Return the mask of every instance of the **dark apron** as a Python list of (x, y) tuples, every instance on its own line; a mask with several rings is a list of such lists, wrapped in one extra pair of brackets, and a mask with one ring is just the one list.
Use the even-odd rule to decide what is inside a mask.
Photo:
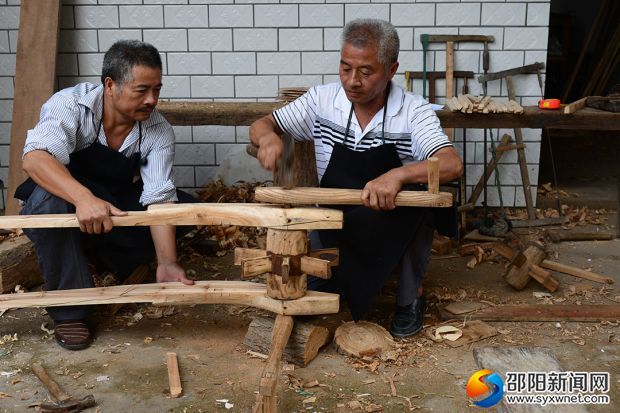
[[(95, 140), (86, 148), (70, 154), (70, 162), (67, 168), (75, 179), (90, 190), (95, 196), (108, 202), (124, 211), (146, 210), (139, 201), (143, 188), (143, 183), (139, 176), (140, 167), (142, 163), (140, 149), (142, 138), (142, 126), (139, 122), (139, 150), (128, 158), (120, 152), (99, 143), (98, 138), (101, 127), (100, 123)], [(82, 234), (85, 252), (91, 262), (101, 271), (111, 271), (123, 276), (129, 275), (134, 268), (144, 262), (149, 262), (155, 254), (149, 227), (116, 227), (108, 233), (96, 235)], [(29, 178), (16, 189), (15, 198), (26, 202), (37, 184)]]
[[(339, 266), (335, 268), (334, 275), (328, 288), (343, 295), (351, 312), (353, 319), (357, 321), (363, 317), (406, 251), (419, 227), (430, 215), (430, 208), (417, 208), (399, 207), (389, 211), (376, 211), (363, 206), (329, 206), (343, 210), (344, 214), (343, 230), (322, 230), (318, 232), (324, 248), (336, 247), (340, 252)], [(362, 189), (370, 181), (392, 169), (402, 166), (396, 148), (393, 144), (387, 144), (361, 152), (353, 151), (340, 144), (335, 144), (329, 163), (320, 183), (320, 187)], [(414, 190), (425, 190), (421, 185), (410, 185), (405, 189)]]

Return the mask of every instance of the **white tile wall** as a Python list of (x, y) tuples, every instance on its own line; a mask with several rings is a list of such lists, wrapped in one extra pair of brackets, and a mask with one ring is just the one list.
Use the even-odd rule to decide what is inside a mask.
[[(394, 82), (404, 86), (404, 70), (422, 70), (423, 55), (420, 34), (487, 34), (495, 36), (496, 42), (489, 44), (491, 72), (545, 60), (550, 8), (549, 0), (416, 0), (198, 0), (63, 0), (59, 52), (57, 64), (58, 87), (66, 87), (81, 81), (98, 82), (103, 54), (115, 41), (122, 39), (140, 39), (153, 44), (160, 50), (164, 67), (162, 98), (212, 100), (273, 101), (279, 87), (309, 86), (337, 80), (341, 31), (345, 21), (360, 17), (388, 18), (397, 27), (401, 40), (400, 66)], [(175, 177), (180, 188), (198, 188), (214, 177), (217, 165), (233, 145), (244, 145), (247, 140), (248, 127), (210, 126), (174, 127), (177, 136)], [(9, 143), (19, 15), (19, 0), (0, 0), (0, 158)], [(504, 155), (500, 171), (504, 204), (524, 204), (516, 153), (510, 152)], [(482, 129), (467, 129), (467, 149), (468, 193), (481, 175), (484, 149)], [(482, 45), (478, 43), (456, 43), (456, 70), (482, 71)], [(536, 184), (541, 135), (540, 130), (523, 129), (531, 181)], [(536, 75), (515, 77), (516, 92), (522, 104), (535, 104), (540, 94)], [(428, 70), (445, 70), (445, 45), (434, 42), (426, 56)], [(507, 95), (505, 82), (489, 82), (488, 90), (493, 96)], [(488, 196), (490, 205), (498, 205), (498, 193), (492, 184)], [(477, 80), (470, 80), (470, 93), (482, 93)], [(457, 130), (455, 144), (460, 151), (463, 146), (462, 132)], [(439, 81), (435, 87), (439, 96), (443, 95), (444, 82)], [(7, 174), (6, 165), (0, 164), (0, 179)], [(421, 93), (421, 81), (414, 81), (414, 91)], [(493, 130), (495, 139), (503, 133), (513, 131)]]

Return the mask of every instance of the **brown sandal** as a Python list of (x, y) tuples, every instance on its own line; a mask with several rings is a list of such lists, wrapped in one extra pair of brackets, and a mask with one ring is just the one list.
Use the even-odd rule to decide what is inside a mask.
[(54, 326), (54, 336), (57, 343), (64, 348), (71, 350), (79, 350), (87, 348), (91, 344), (92, 339), (90, 331), (86, 323), (82, 320), (64, 320), (60, 321), (55, 321)]

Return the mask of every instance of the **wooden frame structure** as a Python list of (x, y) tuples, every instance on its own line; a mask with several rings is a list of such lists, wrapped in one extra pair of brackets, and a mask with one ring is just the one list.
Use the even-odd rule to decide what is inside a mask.
[[(337, 229), (342, 227), (343, 211), (320, 208), (286, 208), (268, 204), (168, 204), (151, 206), (147, 211), (133, 212), (124, 217), (112, 217), (116, 226), (135, 226), (168, 224), (181, 225), (231, 225), (267, 227), (266, 250), (239, 248), (235, 250), (235, 264), (241, 265), (242, 278), (250, 278), (266, 273), (266, 285), (243, 281), (200, 281), (191, 286), (175, 283), (133, 285), (0, 295), (0, 310), (13, 308), (130, 303), (144, 302), (158, 304), (232, 304), (253, 306), (276, 314), (269, 355), (261, 376), (257, 398), (253, 409), (253, 413), (275, 413), (277, 409), (276, 389), (282, 354), (290, 336), (296, 315), (316, 315), (337, 313), (339, 309), (339, 296), (334, 294), (307, 291), (307, 273), (326, 279), (331, 277), (331, 267), (338, 264), (338, 251), (334, 249), (308, 251), (308, 229)], [(283, 203), (313, 203), (360, 204), (359, 191), (347, 190), (326, 190), (315, 188), (297, 189), (288, 191), (275, 188), (264, 188), (271, 201)], [(436, 157), (428, 160), (429, 192), (401, 192), (397, 198), (397, 205), (449, 207), (452, 203), (451, 194), (439, 193), (439, 166)], [(18, 228), (79, 227), (77, 219), (72, 213), (51, 215), (11, 216), (0, 217), (0, 228)]]

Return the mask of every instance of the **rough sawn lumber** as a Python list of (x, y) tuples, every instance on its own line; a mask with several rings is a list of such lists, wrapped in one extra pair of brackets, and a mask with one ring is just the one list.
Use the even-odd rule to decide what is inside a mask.
[[(249, 204), (234, 204), (197, 203), (193, 204), (166, 204), (150, 206), (147, 211), (129, 211), (126, 216), (117, 216), (111, 217), (114, 226), (144, 226), (169, 224), (174, 225), (228, 225), (249, 226), (284, 229), (340, 229), (342, 225), (342, 212), (338, 210), (315, 208), (294, 208), (286, 209), (271, 205)], [(46, 215), (24, 215), (0, 217), (0, 228), (39, 228), (80, 227), (75, 214), (48, 214)]]
[(72, 305), (88, 305), (122, 303), (147, 303), (171, 305), (176, 304), (230, 304), (252, 306), (277, 314), (290, 315), (312, 315), (338, 313), (339, 304), (339, 295), (310, 291), (302, 298), (291, 300), (278, 300), (267, 297), (265, 284), (238, 281), (199, 281), (190, 286), (177, 282), (159, 283), (65, 290), (48, 291), (0, 295), (0, 310), (27, 307), (52, 307)]

